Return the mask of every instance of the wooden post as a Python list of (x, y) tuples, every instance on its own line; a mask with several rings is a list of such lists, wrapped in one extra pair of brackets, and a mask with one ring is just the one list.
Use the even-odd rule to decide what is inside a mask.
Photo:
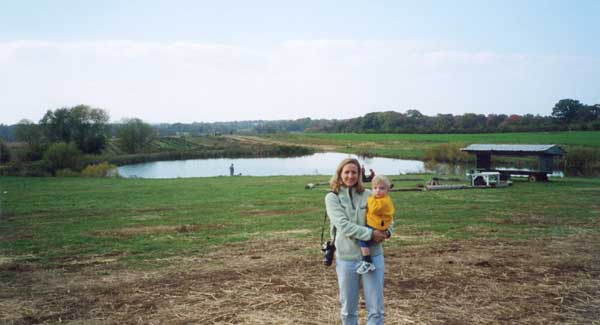
[(477, 169), (490, 170), (491, 168), (491, 153), (489, 152), (481, 152), (476, 154), (476, 160), (477, 158), (476, 167)]

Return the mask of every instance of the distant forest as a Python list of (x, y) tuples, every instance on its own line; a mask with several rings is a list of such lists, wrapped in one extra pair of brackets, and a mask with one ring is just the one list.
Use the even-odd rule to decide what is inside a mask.
[[(369, 113), (361, 117), (341, 120), (314, 119), (308, 118), (289, 120), (263, 121), (265, 120), (204, 123), (167, 123), (151, 125), (158, 131), (158, 136), (223, 134), (242, 133), (255, 134), (301, 132), (346, 133), (484, 133), (507, 132), (529, 132), (575, 130), (600, 130), (600, 104), (588, 105), (572, 99), (561, 99), (552, 109), (552, 115), (544, 116), (528, 114), (522, 115), (491, 114), (487, 115), (468, 113), (462, 115), (444, 114), (438, 114), (434, 116), (427, 116), (416, 110), (409, 110), (403, 113), (391, 111)], [(6, 125), (0, 124), (0, 138), (9, 141), (14, 141), (16, 125)], [(114, 131), (119, 124), (112, 124)]]

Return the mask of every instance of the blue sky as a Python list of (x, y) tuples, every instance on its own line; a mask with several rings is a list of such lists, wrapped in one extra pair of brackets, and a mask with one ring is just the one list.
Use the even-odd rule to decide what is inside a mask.
[(0, 90), (0, 123), (14, 123), (23, 118), (38, 121), (46, 110), (82, 103), (106, 109), (114, 121), (126, 117), (139, 117), (150, 122), (220, 121), (249, 119), (348, 118), (374, 111), (417, 109), (428, 116), (440, 113), (528, 113), (548, 115), (554, 103), (563, 98), (575, 98), (587, 104), (600, 103), (600, 6), (600, 1), (255, 1), (63, 1), (0, 1)]

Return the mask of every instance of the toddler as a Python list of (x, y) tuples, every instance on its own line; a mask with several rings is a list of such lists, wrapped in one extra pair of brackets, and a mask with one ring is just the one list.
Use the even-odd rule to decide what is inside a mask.
[[(392, 201), (388, 195), (391, 184), (388, 178), (381, 175), (377, 175), (371, 180), (372, 190), (372, 194), (368, 199), (366, 217), (366, 225), (371, 228), (376, 230), (387, 231), (392, 221), (394, 213), (394, 207)], [(356, 272), (359, 274), (363, 274), (376, 270), (375, 265), (372, 263), (369, 246), (372, 241), (359, 241), (359, 246), (361, 247), (362, 261)]]

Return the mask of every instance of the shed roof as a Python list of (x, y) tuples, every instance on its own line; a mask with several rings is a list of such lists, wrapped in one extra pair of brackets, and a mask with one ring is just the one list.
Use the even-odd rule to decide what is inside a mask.
[(488, 152), (503, 155), (501, 154), (507, 155), (511, 154), (518, 155), (538, 155), (542, 154), (563, 156), (564, 152), (559, 146), (552, 144), (533, 145), (527, 144), (522, 145), (520, 144), (472, 144), (467, 147), (460, 150), (471, 153)]

